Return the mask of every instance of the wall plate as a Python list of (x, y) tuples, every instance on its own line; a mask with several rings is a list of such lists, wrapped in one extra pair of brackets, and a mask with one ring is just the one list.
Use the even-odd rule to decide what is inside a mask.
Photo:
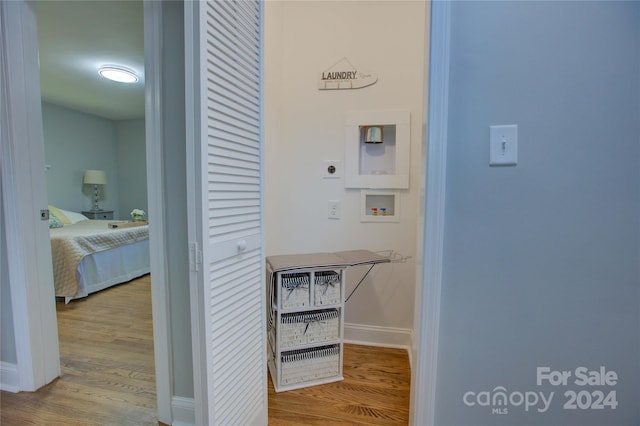
[(338, 160), (326, 160), (322, 162), (322, 168), (323, 178), (327, 179), (340, 178), (342, 177), (342, 161)]
[(513, 166), (517, 165), (518, 131), (517, 125), (495, 125), (490, 127), (490, 166)]
[(341, 204), (339, 200), (329, 200), (328, 203), (328, 218), (331, 219), (340, 219), (341, 215)]

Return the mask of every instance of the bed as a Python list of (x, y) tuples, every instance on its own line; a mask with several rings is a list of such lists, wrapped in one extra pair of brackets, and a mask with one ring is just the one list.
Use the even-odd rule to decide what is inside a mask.
[(56, 297), (64, 299), (65, 303), (118, 284), (126, 282), (150, 272), (148, 224), (144, 224), (138, 226), (110, 228), (109, 224), (115, 222), (111, 220), (90, 220), (81, 214), (60, 209), (50, 206), (50, 231), (53, 267), (55, 292)]

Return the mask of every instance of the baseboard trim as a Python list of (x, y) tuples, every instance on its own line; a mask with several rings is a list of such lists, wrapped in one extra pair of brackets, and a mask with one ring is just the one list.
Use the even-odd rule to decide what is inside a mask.
[(20, 392), (17, 364), (0, 361), (0, 390), (15, 393)]
[(412, 330), (399, 328), (376, 326), (357, 324), (345, 323), (344, 328), (344, 339), (345, 343), (361, 345), (397, 348), (406, 350), (409, 358), (410, 366), (412, 366)]
[(173, 396), (172, 399), (172, 407), (173, 419), (172, 426), (191, 426), (195, 425), (195, 403), (193, 398), (189, 398)]

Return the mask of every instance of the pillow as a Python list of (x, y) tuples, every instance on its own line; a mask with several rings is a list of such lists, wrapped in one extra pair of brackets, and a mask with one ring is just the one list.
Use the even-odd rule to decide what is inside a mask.
[(61, 212), (67, 217), (70, 222), (70, 224), (74, 224), (81, 221), (89, 219), (85, 216), (79, 213), (74, 212), (60, 209)]
[(49, 219), (49, 227), (50, 229), (59, 228), (63, 227), (64, 225), (58, 217), (51, 211), (50, 210)]
[(49, 205), (48, 208), (50, 212), (50, 216), (55, 215), (60, 222), (64, 225), (65, 224), (72, 224), (71, 220), (59, 209), (58, 208), (51, 205)]
[(51, 205), (48, 206), (50, 213), (55, 214), (60, 221), (64, 225), (71, 225), (83, 220), (88, 220), (87, 217), (79, 213), (74, 212), (61, 209)]

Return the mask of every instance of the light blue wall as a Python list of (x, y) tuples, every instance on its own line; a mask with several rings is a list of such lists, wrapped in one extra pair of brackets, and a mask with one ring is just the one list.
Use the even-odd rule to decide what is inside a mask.
[(0, 361), (11, 363), (16, 363), (17, 359), (16, 353), (14, 329), (9, 275), (8, 270), (7, 244), (4, 221), (2, 217), (4, 214), (4, 209), (2, 191), (2, 186), (0, 183), (0, 211), (2, 214), (0, 217), (0, 310)]
[[(444, 264), (437, 383), (436, 425), (528, 425), (640, 425), (640, 85), (640, 2), (452, 2), (451, 62)], [(519, 161), (517, 167), (488, 167), (489, 125), (516, 123), (519, 127)], [(565, 409), (566, 391), (584, 391), (581, 402), (615, 390), (618, 406), (614, 409)], [(618, 374), (615, 386), (577, 386), (575, 369), (582, 366), (598, 371), (601, 366)], [(467, 406), (463, 400), (465, 393), (471, 403), (482, 390), (492, 394), (501, 385), (513, 399), (507, 406)], [(517, 392), (554, 392), (548, 411), (539, 413), (542, 403), (526, 411)], [(537, 366), (571, 372), (566, 385), (536, 384)], [(492, 414), (492, 408), (506, 408), (509, 414)]]
[(145, 123), (143, 119), (129, 120), (116, 121), (118, 172), (120, 186), (119, 191), (119, 200), (120, 218), (129, 219), (130, 212), (135, 208), (142, 209), (147, 213), (147, 192), (145, 130)]
[(49, 203), (61, 208), (78, 212), (92, 208), (93, 190), (91, 186), (82, 186), (82, 179), (85, 169), (94, 169), (105, 170), (107, 175), (107, 183), (104, 187), (104, 196), (100, 200), (100, 207), (106, 210), (114, 210), (115, 219), (130, 219), (129, 214), (133, 208), (147, 209), (145, 134), (144, 119), (115, 121), (43, 102), (43, 122), (45, 145), (45, 162), (52, 167), (46, 172)]
[(45, 163), (52, 166), (46, 173), (49, 203), (61, 208), (78, 212), (91, 209), (93, 188), (82, 184), (83, 174), (86, 169), (94, 169), (105, 170), (108, 184), (104, 185), (104, 196), (100, 201), (100, 207), (106, 210), (115, 210), (118, 215), (119, 181), (118, 176), (116, 126), (113, 121), (43, 102), (42, 106), (45, 149)]

